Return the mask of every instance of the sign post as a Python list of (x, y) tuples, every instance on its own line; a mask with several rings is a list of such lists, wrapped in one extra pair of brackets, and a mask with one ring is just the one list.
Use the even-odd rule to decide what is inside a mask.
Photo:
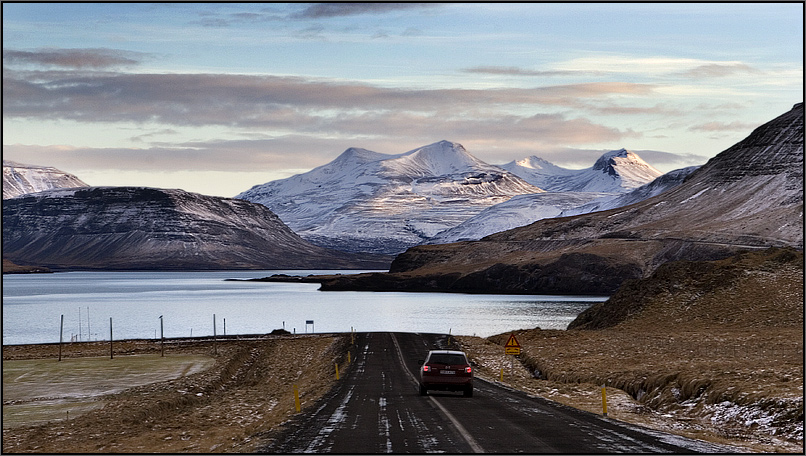
[[(515, 337), (514, 332), (509, 338), (505, 345), (505, 355), (519, 355), (521, 351), (521, 347), (519, 343)], [(514, 375), (514, 356), (511, 359), (511, 363), (510, 374), (512, 378)], [(502, 381), (503, 379), (503, 373), (502, 375)]]

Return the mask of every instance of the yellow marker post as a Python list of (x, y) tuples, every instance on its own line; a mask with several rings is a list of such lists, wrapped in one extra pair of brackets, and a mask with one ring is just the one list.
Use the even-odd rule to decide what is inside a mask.
[(351, 354), (349, 350), (347, 353), (347, 363), (349, 364), (351, 361)]
[(299, 393), (297, 385), (293, 385), (295, 408), (296, 412), (300, 412), (301, 410), (299, 395)]
[(339, 364), (335, 363), (335, 368), (336, 380), (339, 380), (339, 370), (338, 365)]
[(606, 388), (603, 384), (602, 387), (601, 392), (602, 396), (603, 412), (603, 416), (607, 417), (608, 413), (607, 412), (607, 405), (606, 392)]
[(500, 382), (503, 382), (503, 367), (501, 367), (500, 372)]

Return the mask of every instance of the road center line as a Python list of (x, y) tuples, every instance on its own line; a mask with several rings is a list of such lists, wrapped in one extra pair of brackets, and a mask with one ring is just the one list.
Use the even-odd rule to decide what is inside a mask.
[[(485, 453), (485, 451), (475, 440), (470, 434), (452, 414), (433, 396), (428, 396), (432, 401), (447, 417), (455, 427), (459, 433), (466, 441), (471, 448), (476, 453)], [(389, 333), (398, 353), (399, 360), (404, 370), (415, 384), (419, 384), (419, 381), (409, 369), (406, 365), (398, 342), (394, 333)]]

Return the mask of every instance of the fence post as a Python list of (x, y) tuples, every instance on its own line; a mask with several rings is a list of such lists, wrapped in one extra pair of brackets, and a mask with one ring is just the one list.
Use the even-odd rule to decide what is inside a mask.
[(63, 323), (64, 317), (62, 313), (61, 318), (60, 330), (59, 349), (59, 359), (57, 360), (61, 361), (62, 357), (62, 352), (63, 332)]
[(110, 359), (114, 359), (113, 350), (113, 328), (112, 317), (110, 317)]

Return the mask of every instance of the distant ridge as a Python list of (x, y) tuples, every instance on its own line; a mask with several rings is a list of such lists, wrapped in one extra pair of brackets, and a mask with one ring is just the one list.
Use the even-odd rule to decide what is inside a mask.
[(324, 249), (302, 240), (264, 206), (241, 200), (206, 196), (181, 190), (140, 187), (88, 187), (50, 190), (9, 199), (3, 201), (3, 257), (21, 265), (35, 265), (58, 269), (110, 269), (133, 270), (141, 269), (170, 270), (251, 269), (315, 269), (386, 268), (389, 257), (351, 254)]

